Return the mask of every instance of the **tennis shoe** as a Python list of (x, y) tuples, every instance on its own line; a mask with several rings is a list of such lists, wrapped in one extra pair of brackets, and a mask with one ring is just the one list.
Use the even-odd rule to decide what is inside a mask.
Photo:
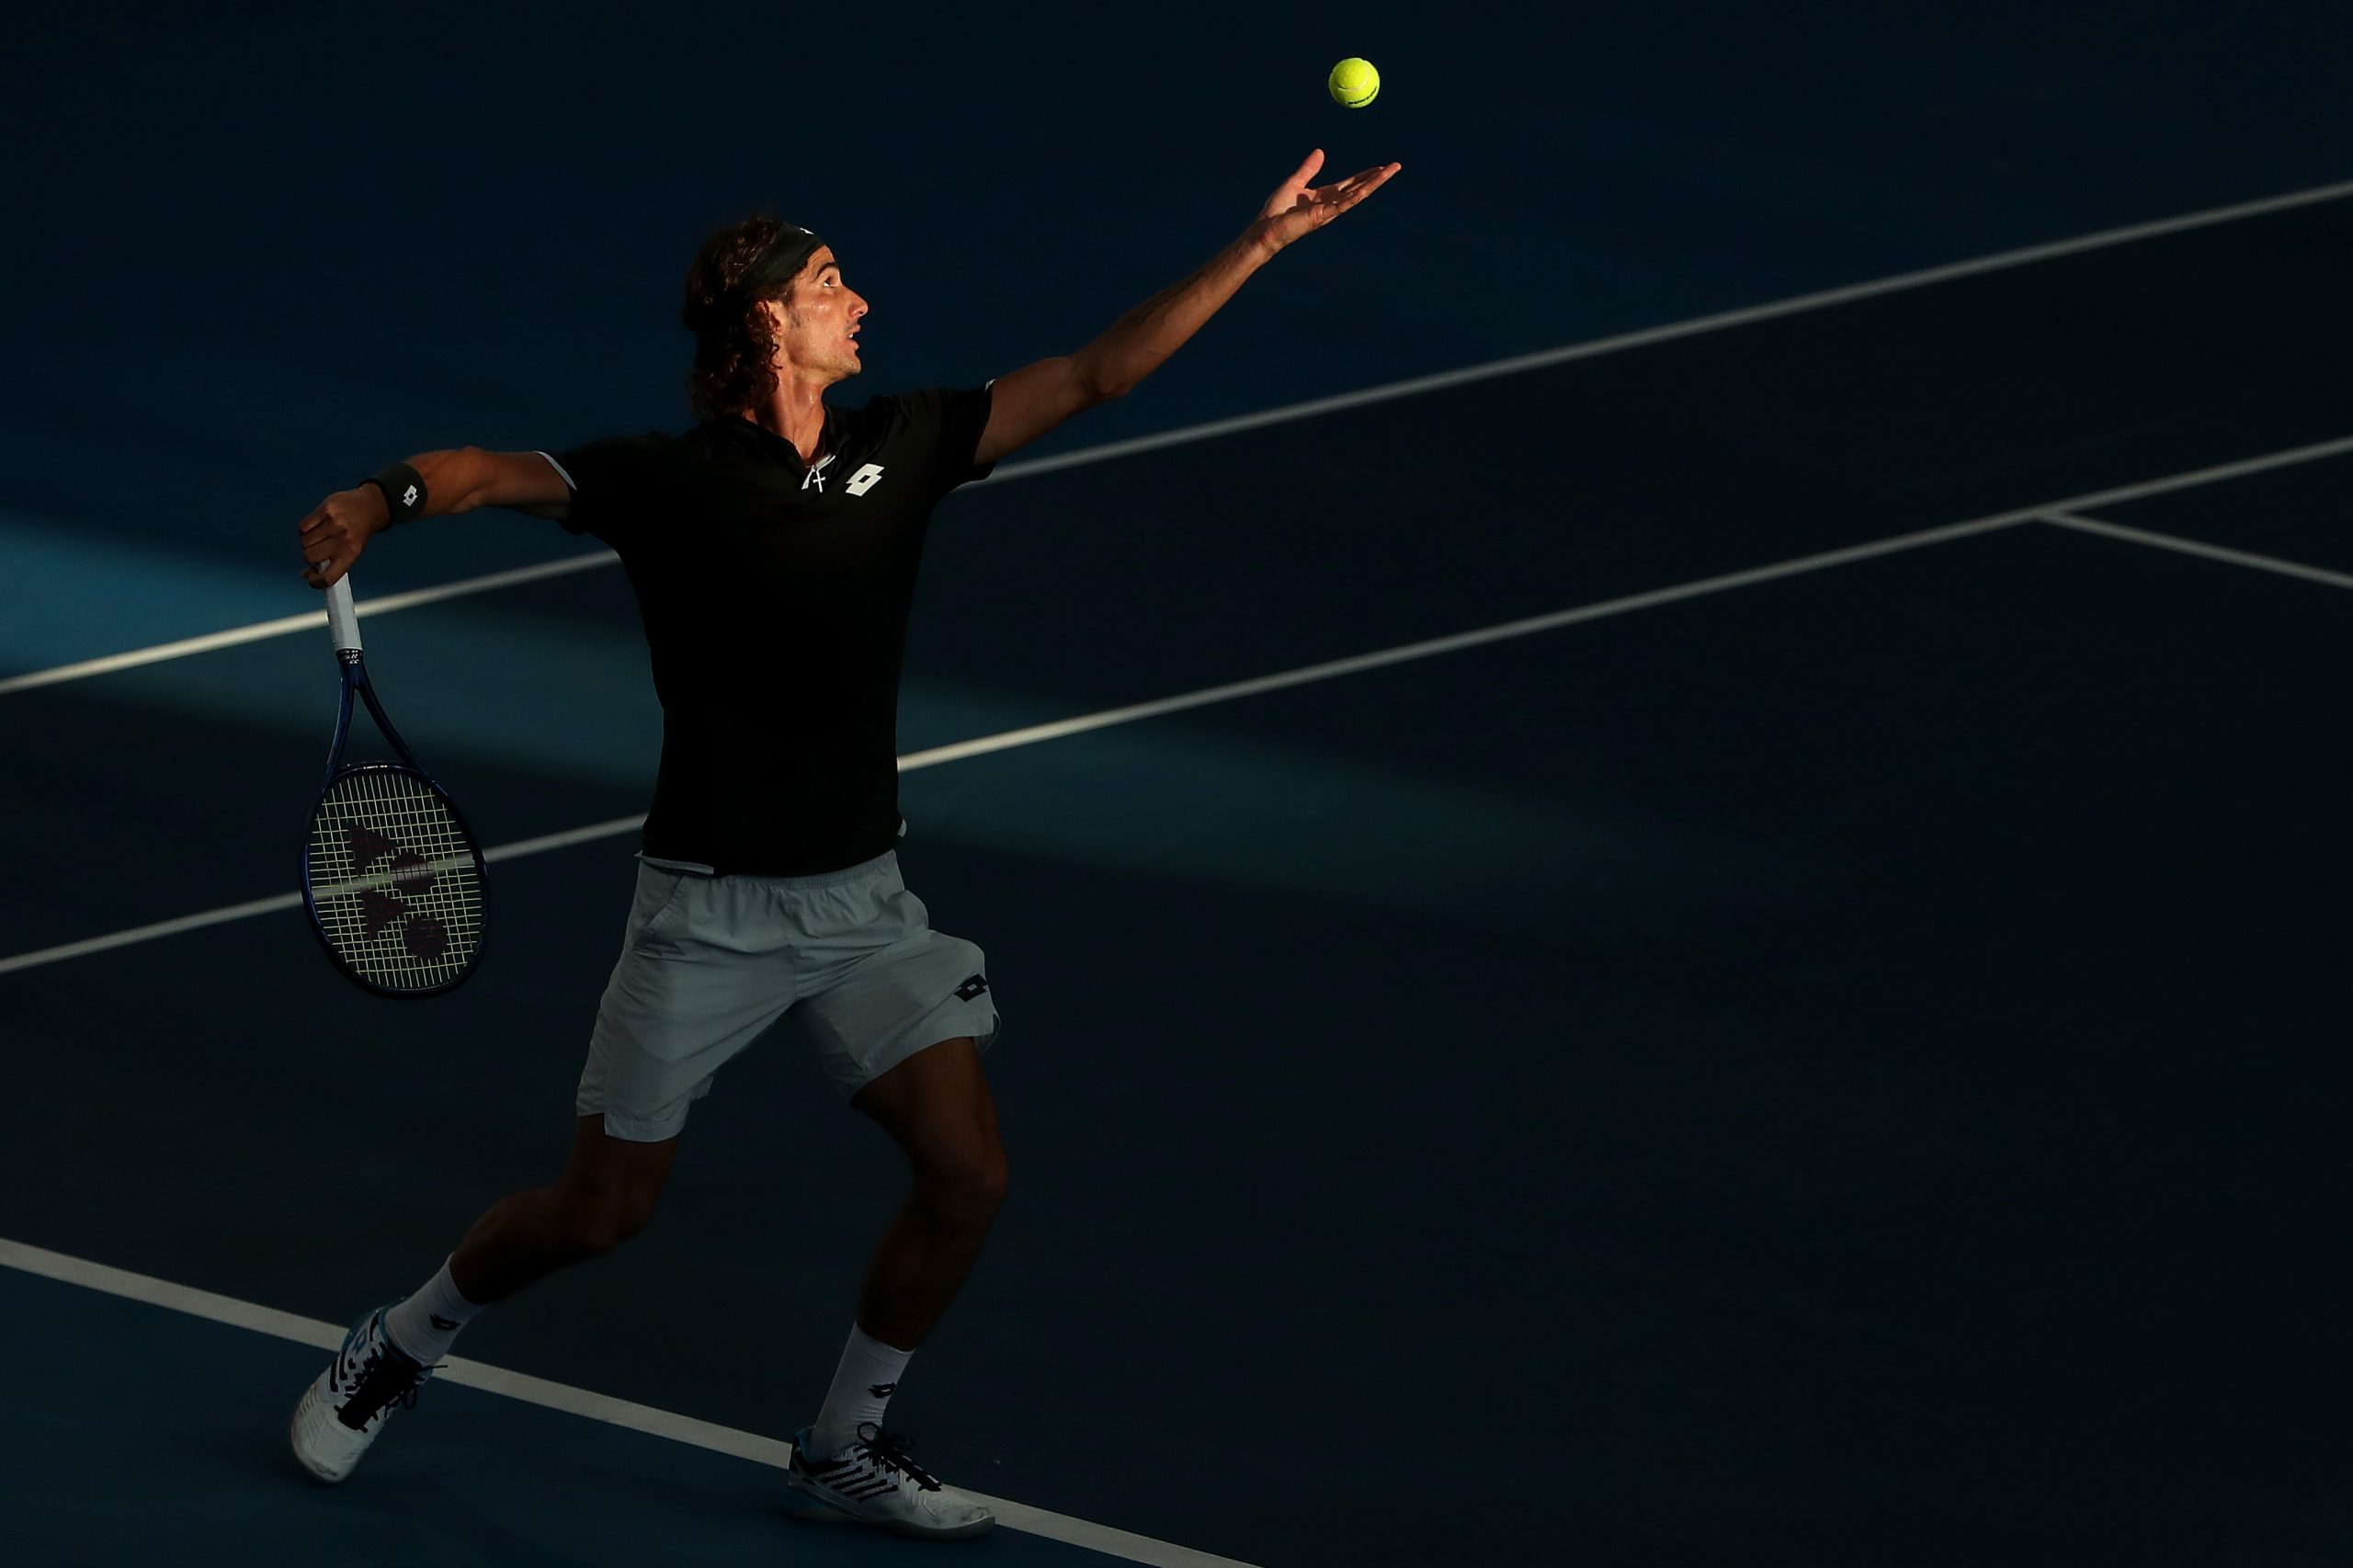
[(808, 1449), (812, 1430), (805, 1428), (795, 1437), (787, 1476), (788, 1483), (813, 1503), (799, 1515), (805, 1519), (863, 1523), (906, 1536), (934, 1539), (955, 1539), (977, 1535), (991, 1528), (995, 1519), (988, 1507), (976, 1499), (946, 1487), (909, 1458), (910, 1441), (870, 1422), (858, 1425), (857, 1440), (831, 1459), (814, 1459)]
[(353, 1326), (332, 1362), (306, 1391), (292, 1417), (290, 1431), (293, 1452), (303, 1467), (322, 1482), (337, 1483), (350, 1474), (397, 1408), (414, 1408), (421, 1385), (436, 1370), (401, 1351), (387, 1335), (382, 1307), (372, 1311)]

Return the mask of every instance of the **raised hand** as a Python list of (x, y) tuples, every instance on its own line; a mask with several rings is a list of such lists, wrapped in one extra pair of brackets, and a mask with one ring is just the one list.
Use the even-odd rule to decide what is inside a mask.
[(1273, 192), (1262, 208), (1255, 227), (1271, 249), (1279, 250), (1357, 205), (1398, 172), (1402, 165), (1394, 163), (1370, 168), (1333, 184), (1318, 187), (1310, 184), (1322, 166), (1324, 154), (1320, 149), (1311, 152), (1297, 170)]

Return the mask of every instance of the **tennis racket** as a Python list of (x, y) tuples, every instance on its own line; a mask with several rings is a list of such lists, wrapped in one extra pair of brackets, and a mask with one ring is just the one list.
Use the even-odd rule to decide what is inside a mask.
[[(387, 716), (365, 669), (348, 574), (328, 588), (328, 622), (341, 677), (340, 699), (324, 780), (312, 811), (302, 861), (302, 895), (311, 924), (330, 958), (347, 979), (379, 996), (413, 997), (444, 993), (464, 981), (479, 955), (487, 918), (483, 858), (455, 801), (419, 767)], [(356, 696), (366, 707), (399, 760), (345, 762)]]

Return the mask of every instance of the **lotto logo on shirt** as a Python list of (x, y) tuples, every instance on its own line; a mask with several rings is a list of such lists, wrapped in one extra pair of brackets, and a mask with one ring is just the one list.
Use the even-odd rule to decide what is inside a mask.
[(885, 471), (881, 465), (869, 463), (860, 467), (849, 479), (845, 487), (846, 494), (851, 496), (861, 496), (877, 484)]

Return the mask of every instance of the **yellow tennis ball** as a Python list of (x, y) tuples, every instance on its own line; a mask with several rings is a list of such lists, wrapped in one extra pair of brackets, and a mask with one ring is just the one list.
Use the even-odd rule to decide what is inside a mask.
[(1378, 95), (1380, 85), (1379, 73), (1370, 62), (1360, 58), (1350, 57), (1338, 62), (1328, 76), (1327, 85), (1332, 97), (1345, 108), (1359, 108), (1370, 105)]

